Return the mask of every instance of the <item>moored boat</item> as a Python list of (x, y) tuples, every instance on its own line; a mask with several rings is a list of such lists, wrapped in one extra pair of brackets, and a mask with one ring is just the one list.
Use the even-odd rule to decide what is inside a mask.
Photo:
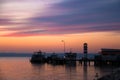
[(31, 58), (30, 61), (32, 63), (44, 63), (46, 61), (45, 54), (43, 52), (39, 51), (38, 52), (34, 52), (34, 53)]

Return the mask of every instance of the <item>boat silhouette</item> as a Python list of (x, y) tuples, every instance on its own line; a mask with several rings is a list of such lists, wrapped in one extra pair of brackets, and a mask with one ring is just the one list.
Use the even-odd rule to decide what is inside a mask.
[(34, 53), (31, 58), (30, 61), (32, 63), (42, 63), (46, 62), (45, 53), (43, 53), (40, 49), (38, 52), (34, 52)]

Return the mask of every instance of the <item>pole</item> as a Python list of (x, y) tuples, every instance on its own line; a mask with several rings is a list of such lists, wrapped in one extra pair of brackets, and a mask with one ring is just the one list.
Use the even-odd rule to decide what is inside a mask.
[(64, 47), (64, 52), (65, 54), (65, 49), (66, 49), (65, 45), (65, 41), (63, 40), (62, 40)]

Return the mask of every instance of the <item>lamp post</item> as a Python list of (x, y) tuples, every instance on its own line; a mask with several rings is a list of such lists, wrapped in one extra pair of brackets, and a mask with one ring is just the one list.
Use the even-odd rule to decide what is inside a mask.
[(65, 45), (65, 41), (63, 40), (60, 41), (63, 42), (64, 48), (64, 54), (65, 52), (65, 48), (66, 50)]

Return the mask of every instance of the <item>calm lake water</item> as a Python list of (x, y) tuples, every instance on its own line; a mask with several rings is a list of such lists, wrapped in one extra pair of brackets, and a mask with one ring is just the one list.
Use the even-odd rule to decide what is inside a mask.
[(94, 67), (94, 65), (92, 64), (89, 66), (85, 67), (78, 63), (77, 64), (76, 66), (59, 65), (42, 64), (31, 64), (29, 61), (30, 58), (20, 57), (0, 57), (0, 80), (93, 80), (95, 78), (95, 74), (98, 73), (99, 75), (99, 77), (104, 75), (107, 74), (112, 71), (112, 68), (106, 67), (108, 68), (103, 67), (105, 68)]

